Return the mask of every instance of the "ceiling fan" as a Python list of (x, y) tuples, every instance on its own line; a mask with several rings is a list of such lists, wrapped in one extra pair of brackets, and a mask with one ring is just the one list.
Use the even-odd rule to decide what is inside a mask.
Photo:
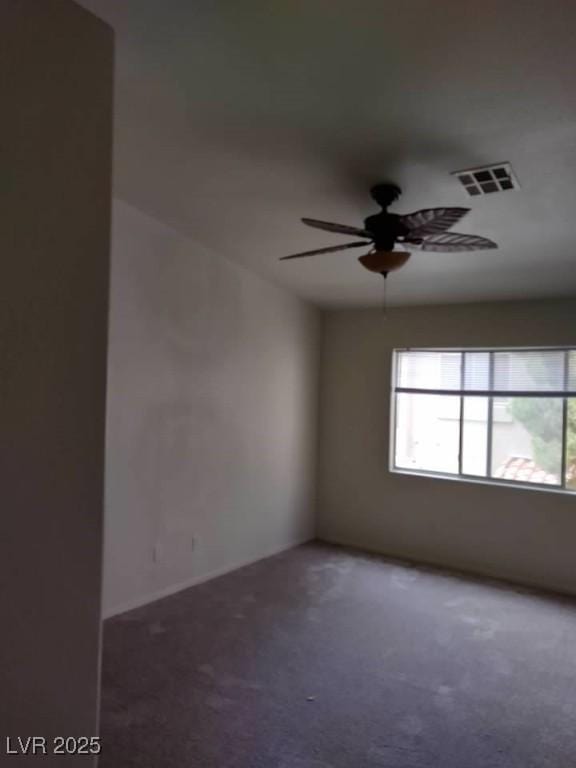
[(393, 249), (397, 243), (407, 248), (435, 252), (462, 252), (498, 248), (497, 244), (487, 238), (447, 231), (469, 212), (470, 208), (456, 207), (444, 207), (424, 209), (405, 215), (389, 214), (387, 208), (401, 195), (401, 189), (394, 184), (384, 183), (374, 186), (370, 191), (371, 196), (382, 209), (380, 213), (370, 216), (364, 220), (364, 227), (360, 228), (307, 218), (301, 220), (309, 226), (331, 232), (362, 237), (363, 240), (308, 251), (283, 257), (279, 260), (299, 258), (362, 247), (370, 247), (369, 252), (358, 259), (366, 269), (381, 274), (385, 279), (389, 272), (400, 268), (408, 261), (411, 253)]

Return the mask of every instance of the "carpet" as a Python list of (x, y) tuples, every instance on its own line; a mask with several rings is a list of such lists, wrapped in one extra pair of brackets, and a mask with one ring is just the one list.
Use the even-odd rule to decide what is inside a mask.
[(100, 768), (384, 768), (576, 768), (576, 602), (424, 568), (413, 567), (342, 548), (313, 543), (286, 552), (105, 622), (104, 639)]

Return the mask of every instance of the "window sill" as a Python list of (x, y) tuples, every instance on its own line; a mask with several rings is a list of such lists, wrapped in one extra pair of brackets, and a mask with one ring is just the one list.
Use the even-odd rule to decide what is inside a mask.
[(492, 486), (522, 490), (537, 491), (572, 496), (576, 495), (576, 490), (569, 489), (551, 485), (532, 483), (522, 483), (511, 480), (509, 481), (501, 479), (485, 478), (468, 475), (454, 475), (431, 471), (421, 470), (416, 470), (394, 467), (390, 467), (389, 472), (393, 474), (432, 479), (447, 480), (463, 483), (478, 484), (488, 486)]

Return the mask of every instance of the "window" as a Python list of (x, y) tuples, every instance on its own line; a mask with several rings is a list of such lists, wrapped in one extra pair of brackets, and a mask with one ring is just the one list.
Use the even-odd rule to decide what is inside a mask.
[(426, 473), (576, 491), (576, 349), (427, 350), (396, 350), (393, 381), (392, 469), (405, 472)]

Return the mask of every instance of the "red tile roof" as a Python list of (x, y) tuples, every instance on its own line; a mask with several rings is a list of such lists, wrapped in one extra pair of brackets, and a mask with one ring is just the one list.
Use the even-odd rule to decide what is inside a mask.
[(541, 468), (530, 458), (518, 456), (513, 456), (506, 460), (494, 473), (494, 477), (521, 482), (558, 485), (558, 476), (547, 472)]

